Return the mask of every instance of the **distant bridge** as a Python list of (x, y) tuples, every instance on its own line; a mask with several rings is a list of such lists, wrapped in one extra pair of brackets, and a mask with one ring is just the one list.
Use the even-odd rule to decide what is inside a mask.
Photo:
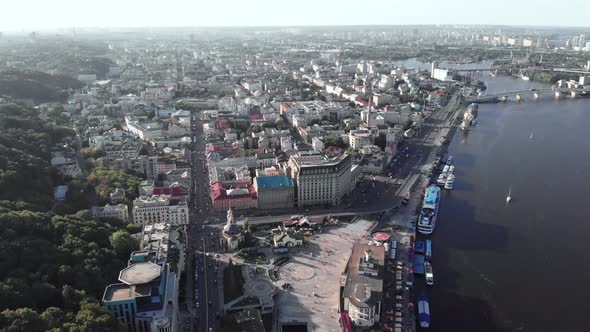
[(590, 71), (585, 70), (577, 68), (551, 67), (532, 66), (530, 67), (520, 66), (522, 67), (506, 68), (481, 68), (461, 69), (457, 69), (451, 68), (447, 70), (459, 73), (470, 73), (477, 72), (475, 73), (484, 72), (491, 72), (499, 70), (522, 71), (546, 71), (555, 72), (570, 73), (584, 75), (590, 75)]
[(521, 90), (509, 91), (470, 97), (465, 97), (465, 102), (483, 102), (506, 101), (511, 100), (511, 96), (514, 101), (521, 101), (523, 96), (531, 95), (534, 100), (538, 100), (542, 94), (553, 93), (557, 99), (568, 95), (572, 97), (576, 97), (582, 93), (588, 92), (582, 88), (545, 88), (543, 89), (537, 89)]

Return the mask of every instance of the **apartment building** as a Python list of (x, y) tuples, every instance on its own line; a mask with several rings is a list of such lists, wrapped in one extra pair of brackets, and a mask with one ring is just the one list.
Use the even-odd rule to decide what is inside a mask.
[(293, 180), (296, 186), (297, 207), (323, 206), (327, 205), (334, 206), (339, 205), (345, 195), (349, 194), (352, 188), (351, 169), (352, 165), (350, 155), (345, 154), (330, 160), (316, 161), (303, 161), (293, 155), (289, 160), (289, 164)]
[(105, 166), (110, 169), (121, 170), (131, 170), (144, 175), (149, 179), (156, 179), (160, 171), (159, 162), (157, 156), (143, 156), (139, 156), (127, 158), (120, 158), (110, 159), (105, 161)]
[(189, 223), (189, 210), (186, 201), (172, 198), (166, 195), (155, 195), (151, 196), (141, 196), (133, 201), (133, 222), (137, 224), (168, 223), (172, 225), (180, 225)]
[(92, 208), (91, 212), (93, 217), (98, 219), (113, 218), (121, 220), (128, 223), (129, 219), (128, 206), (124, 204), (111, 205), (107, 204), (106, 206), (100, 207), (96, 206)]

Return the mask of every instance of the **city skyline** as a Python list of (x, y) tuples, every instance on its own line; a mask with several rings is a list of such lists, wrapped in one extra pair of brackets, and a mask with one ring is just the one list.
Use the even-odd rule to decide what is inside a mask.
[[(332, 4), (303, 0), (295, 4), (278, 5), (271, 0), (258, 0), (254, 2), (222, 1), (193, 3), (187, 0), (170, 0), (163, 5), (151, 5), (135, 0), (123, 2), (104, 0), (98, 8), (81, 7), (74, 0), (58, 0), (50, 2), (29, 1), (13, 2), (4, 5), (3, 12), (7, 13), (0, 24), (0, 30), (11, 31), (51, 30), (78, 27), (122, 28), (137, 27), (205, 27), (314, 26), (395, 25), (424, 25), (428, 24), (455, 25), (507, 25), (532, 26), (586, 27), (585, 11), (568, 11), (566, 15), (555, 15), (554, 3), (548, 0), (536, 1), (534, 7), (527, 1), (498, 0), (488, 6), (464, 0), (451, 0), (443, 3), (432, 1), (423, 1), (420, 6), (410, 2), (394, 2), (379, 0), (363, 5), (366, 15), (359, 15), (360, 4), (345, 1), (336, 6)], [(573, 0), (568, 3), (570, 8), (582, 8), (586, 3), (582, 0)]]

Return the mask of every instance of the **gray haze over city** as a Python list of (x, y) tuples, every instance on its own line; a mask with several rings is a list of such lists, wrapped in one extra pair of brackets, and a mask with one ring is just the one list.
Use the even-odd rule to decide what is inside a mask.
[(587, 331), (590, 265), (585, 264), (589, 227), (587, 129), (590, 122), (590, 32), (586, 1), (387, 1), (192, 1), (172, 0), (32, 1), (2, 1), (0, 21), (0, 332), (62, 331), (71, 332), (379, 332), (452, 331), (467, 332)]
[(291, 1), (258, 0), (252, 1), (225, 0), (215, 1), (193, 0), (146, 1), (136, 0), (105, 0), (98, 2), (87, 2), (72, 0), (55, 0), (51, 1), (31, 0), (16, 1), (5, 0), (2, 6), (2, 19), (0, 23), (0, 30), (40, 30), (77, 27), (152, 27), (197, 26), (295, 26), (318, 25), (368, 25), (479, 24), (537, 26), (587, 26), (587, 0), (571, 0), (560, 10), (556, 10), (557, 2), (550, 0), (500, 0), (485, 2), (466, 0), (438, 1), (434, 0), (414, 1), (377, 0), (362, 2), (346, 0), (336, 2), (307, 0)]

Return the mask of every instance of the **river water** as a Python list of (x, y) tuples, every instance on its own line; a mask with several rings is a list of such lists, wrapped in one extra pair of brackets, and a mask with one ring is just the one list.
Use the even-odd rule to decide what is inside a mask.
[[(467, 132), (457, 132), (449, 147), (449, 154), (455, 156), (455, 189), (443, 194), (437, 227), (432, 237), (435, 284), (429, 291), (432, 318), (431, 331), (590, 331), (587, 309), (590, 296), (590, 266), (587, 262), (590, 227), (590, 184), (587, 175), (590, 171), (590, 141), (585, 137), (590, 131), (590, 99), (556, 99), (546, 94), (539, 102), (529, 101), (480, 105), (478, 124)], [(482, 76), (489, 93), (547, 87), (549, 85), (512, 78)], [(507, 205), (505, 199), (510, 186), (512, 190), (512, 201)]]

